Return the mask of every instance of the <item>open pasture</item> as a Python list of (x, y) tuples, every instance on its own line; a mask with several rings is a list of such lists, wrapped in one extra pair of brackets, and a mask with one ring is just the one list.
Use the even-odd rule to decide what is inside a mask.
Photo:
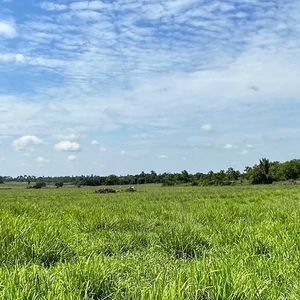
[(28, 190), (24, 187), (0, 190), (0, 299), (12, 300), (23, 299), (195, 299), (300, 299), (300, 187), (285, 186), (202, 187), (181, 187), (139, 186), (136, 193), (96, 194), (92, 188), (75, 188)]

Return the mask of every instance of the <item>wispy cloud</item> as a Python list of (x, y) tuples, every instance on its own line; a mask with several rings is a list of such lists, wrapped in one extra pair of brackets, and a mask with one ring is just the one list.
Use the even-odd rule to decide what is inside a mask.
[[(110, 137), (112, 144), (131, 143), (142, 149), (146, 144), (159, 153), (172, 145), (178, 148), (217, 149), (228, 156), (236, 151), (221, 151), (228, 141), (254, 155), (247, 143), (257, 146), (263, 133), (260, 129), (263, 124), (273, 122), (269, 130), (271, 135), (288, 137), (299, 136), (299, 132), (291, 131), (299, 125), (297, 119), (283, 118), (283, 106), (290, 112), (297, 112), (299, 100), (300, 54), (300, 3), (295, 0), (285, 2), (277, 0), (263, 1), (253, 0), (199, 1), (193, 0), (139, 1), (126, 0), (122, 1), (55, 1), (29, 2), (25, 13), (15, 11), (11, 8), (0, 14), (0, 76), (0, 110), (1, 116), (0, 135), (19, 136), (30, 132), (45, 139), (57, 137), (60, 142), (69, 142), (56, 148), (72, 149), (78, 138), (87, 135), (89, 147), (94, 136), (99, 137), (101, 144), (89, 151), (103, 150), (101, 133), (118, 132)], [(189, 137), (201, 138), (201, 142), (185, 144)], [(283, 125), (290, 128), (287, 135), (280, 129)], [(194, 156), (188, 153), (177, 156), (186, 155), (189, 159)], [(123, 145), (117, 145), (115, 149), (122, 149)], [(67, 133), (76, 133), (73, 138)], [(267, 113), (272, 108), (272, 114)]]
[(14, 23), (6, 21), (0, 20), (0, 39), (1, 37), (8, 38), (13, 38), (17, 36), (17, 31), (15, 26)]
[(75, 155), (69, 155), (67, 159), (70, 161), (74, 161), (77, 160), (77, 156)]
[(212, 129), (212, 125), (208, 124), (203, 124), (201, 127), (202, 130), (207, 132), (212, 131), (213, 127)]
[(49, 162), (49, 159), (47, 159), (41, 156), (39, 156), (36, 158), (36, 162), (41, 164)]
[(91, 143), (91, 145), (100, 145), (100, 143), (96, 140), (92, 140)]
[(54, 3), (55, 2), (41, 2), (40, 5), (41, 8), (49, 11), (62, 11), (67, 9), (67, 5)]
[(245, 155), (249, 154), (249, 151), (246, 149), (245, 149), (241, 151), (240, 154)]
[(235, 145), (229, 144), (230, 143), (226, 144), (222, 147), (227, 150), (237, 149), (238, 147)]

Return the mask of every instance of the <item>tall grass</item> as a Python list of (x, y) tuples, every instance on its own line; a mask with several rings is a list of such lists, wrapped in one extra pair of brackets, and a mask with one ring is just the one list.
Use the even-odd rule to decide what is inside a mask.
[(189, 187), (163, 188), (152, 186), (139, 188), (138, 192), (106, 195), (94, 194), (92, 189), (61, 189), (27, 190), (20, 188), (0, 191), (0, 299), (182, 299), (300, 299), (300, 191), (298, 187), (213, 187), (209, 188)]

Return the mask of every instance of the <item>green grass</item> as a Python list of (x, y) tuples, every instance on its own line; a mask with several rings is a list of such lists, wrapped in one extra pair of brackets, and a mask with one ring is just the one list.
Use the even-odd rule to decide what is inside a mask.
[(137, 193), (96, 194), (89, 188), (75, 188), (28, 190), (24, 186), (0, 191), (0, 299), (166, 299), (300, 299), (300, 190), (298, 186), (242, 187), (182, 187), (164, 188), (157, 186), (140, 186)]

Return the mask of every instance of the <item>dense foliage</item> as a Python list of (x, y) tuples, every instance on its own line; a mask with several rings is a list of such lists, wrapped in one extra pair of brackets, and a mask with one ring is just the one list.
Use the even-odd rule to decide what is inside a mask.
[(179, 173), (167, 173), (157, 174), (154, 170), (149, 173), (142, 172), (136, 175), (116, 176), (117, 175), (101, 176), (92, 175), (88, 176), (75, 176), (53, 177), (39, 177), (23, 175), (16, 178), (7, 177), (3, 177), (4, 181), (27, 182), (29, 186), (33, 182), (42, 182), (54, 184), (58, 187), (63, 183), (73, 184), (77, 186), (96, 186), (105, 185), (109, 186), (116, 185), (128, 185), (158, 183), (168, 186), (172, 186), (180, 184), (208, 186), (209, 185), (225, 185), (244, 184), (248, 183), (255, 184), (270, 184), (274, 182), (296, 180), (300, 178), (300, 160), (297, 159), (281, 163), (279, 162), (271, 162), (267, 159), (263, 158), (257, 164), (252, 167), (246, 167), (243, 173), (230, 167), (225, 171), (223, 170), (216, 172), (211, 171), (206, 174), (202, 173), (190, 174), (185, 170)]

